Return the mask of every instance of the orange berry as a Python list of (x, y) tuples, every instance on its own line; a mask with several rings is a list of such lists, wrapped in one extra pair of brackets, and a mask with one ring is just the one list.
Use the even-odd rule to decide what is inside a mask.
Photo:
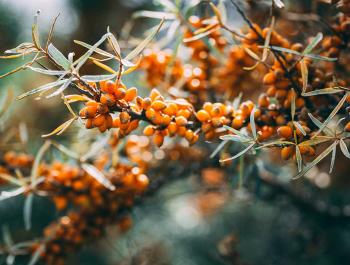
[(270, 85), (276, 82), (277, 79), (275, 74), (274, 72), (270, 72), (266, 74), (263, 79), (263, 84), (266, 85)]
[(192, 130), (188, 129), (185, 134), (185, 137), (188, 142), (191, 142), (192, 138), (193, 140), (194, 134)]
[(135, 184), (134, 184), (137, 191), (142, 192), (147, 188), (149, 184), (149, 180), (147, 176), (143, 174), (139, 174), (141, 175), (137, 175), (135, 180)]
[(150, 97), (152, 101), (156, 100), (154, 99), (161, 95), (159, 91), (155, 88), (154, 88), (151, 90)]
[(293, 131), (291, 127), (287, 126), (282, 126), (277, 129), (278, 136), (279, 135), (281, 137), (288, 139), (292, 137), (293, 133)]
[(350, 132), (350, 120), (345, 126), (344, 130), (347, 132)]
[(132, 87), (130, 88), (126, 91), (126, 93), (124, 99), (125, 100), (129, 102), (133, 100), (134, 100), (137, 95), (137, 89), (136, 87)]
[(147, 109), (145, 113), (146, 117), (150, 120), (153, 120), (155, 117), (156, 113), (154, 109), (150, 108), (148, 109)]
[(197, 112), (196, 116), (199, 121), (204, 122), (208, 121), (210, 118), (210, 116), (207, 111), (203, 110), (201, 110)]
[(93, 124), (92, 119), (87, 119), (85, 125), (86, 129), (90, 129), (93, 128)]
[(269, 106), (269, 99), (266, 94), (261, 94), (259, 97), (258, 101), (258, 105), (261, 107), (266, 108)]
[(177, 113), (178, 109), (177, 105), (176, 104), (171, 102), (171, 104), (170, 102), (164, 110), (163, 108), (163, 113), (168, 115), (171, 116), (175, 115)]
[(164, 141), (164, 137), (161, 133), (157, 132), (153, 137), (153, 140), (155, 144), (159, 147), (161, 147)]
[(151, 125), (149, 125), (145, 127), (143, 131), (143, 134), (146, 136), (152, 136), (155, 132), (155, 130), (153, 126)]
[(88, 118), (92, 118), (96, 116), (97, 112), (97, 106), (88, 106), (84, 109), (86, 110), (85, 113), (85, 117)]
[(94, 118), (93, 118), (92, 122), (95, 127), (99, 127), (103, 124), (104, 124), (106, 120), (105, 121), (105, 116), (100, 114), (98, 115)]
[(157, 100), (155, 101), (151, 104), (151, 106), (152, 108), (157, 111), (165, 109), (167, 106), (163, 101)]
[(179, 116), (175, 118), (175, 123), (176, 121), (177, 126), (183, 126), (187, 125), (187, 120), (186, 118), (182, 116)]
[(171, 136), (175, 135), (175, 134), (177, 130), (177, 126), (175, 122), (170, 122), (170, 123), (167, 128), (170, 135)]
[(108, 105), (109, 106), (113, 106), (115, 103), (115, 99), (113, 95), (111, 94), (102, 94), (100, 100), (101, 103), (104, 104)]
[(124, 98), (126, 94), (126, 90), (124, 88), (120, 87), (114, 91), (114, 95), (117, 100), (120, 100)]
[(119, 128), (120, 126), (120, 119), (121, 118), (117, 117), (113, 119), (113, 128)]
[(130, 116), (126, 111), (122, 111), (124, 112), (121, 112), (119, 116), (121, 124), (125, 124), (129, 122), (130, 120)]
[(281, 150), (281, 155), (282, 159), (286, 160), (290, 159), (293, 154), (294, 149), (293, 146), (286, 146), (288, 147), (283, 147)]
[(113, 119), (111, 115), (110, 114), (106, 114), (105, 116), (106, 124), (107, 128), (109, 129), (113, 127)]
[(243, 116), (236, 116), (233, 120), (231, 126), (235, 129), (241, 129), (243, 125), (244, 121), (245, 120), (241, 117)]

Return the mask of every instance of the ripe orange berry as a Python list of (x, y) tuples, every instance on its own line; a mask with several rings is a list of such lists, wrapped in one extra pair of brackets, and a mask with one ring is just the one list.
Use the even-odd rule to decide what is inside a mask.
[(106, 119), (105, 121), (105, 116), (100, 114), (98, 115), (94, 118), (93, 119), (92, 121), (94, 126), (96, 127), (100, 127), (101, 125), (105, 123)]
[(179, 126), (183, 126), (187, 125), (187, 120), (186, 118), (182, 116), (179, 116), (175, 118), (176, 125)]
[(134, 100), (137, 95), (137, 89), (136, 87), (132, 87), (130, 88), (126, 91), (126, 93), (124, 99), (125, 100), (129, 102), (133, 100)]
[(279, 136), (287, 139), (291, 138), (293, 134), (293, 131), (291, 127), (287, 126), (282, 126), (278, 128), (277, 132)]
[(143, 131), (143, 134), (146, 136), (152, 136), (155, 132), (155, 130), (153, 126), (151, 125), (149, 125), (145, 127)]
[(194, 136), (194, 134), (192, 130), (188, 129), (185, 134), (185, 137), (188, 142), (191, 142)]
[(93, 128), (93, 124), (92, 119), (87, 119), (86, 122), (85, 126), (87, 130), (88, 129), (89, 129)]
[(126, 111), (122, 111), (124, 112), (121, 112), (119, 116), (121, 124), (125, 124), (129, 122), (130, 120), (130, 116)]
[(259, 97), (258, 101), (258, 105), (261, 107), (266, 108), (269, 106), (269, 99), (266, 94), (261, 94)]
[(203, 110), (201, 110), (197, 112), (196, 116), (199, 121), (204, 122), (208, 121), (210, 118), (210, 116), (207, 111)]
[(152, 108), (157, 111), (165, 109), (167, 106), (163, 101), (157, 100), (155, 101), (151, 104), (151, 106)]
[(263, 79), (263, 84), (266, 85), (270, 85), (276, 82), (276, 78), (277, 79), (275, 74), (274, 72), (270, 72), (266, 74)]
[(242, 117), (243, 116), (236, 116), (233, 120), (231, 126), (235, 129), (241, 129), (243, 125), (244, 121)]
[(177, 113), (178, 109), (177, 105), (176, 104), (171, 102), (171, 104), (170, 102), (164, 110), (163, 108), (163, 113), (168, 115), (171, 116), (175, 115)]
[(157, 132), (153, 137), (153, 140), (155, 144), (159, 147), (161, 147), (164, 141), (164, 137), (161, 133)]
[(119, 117), (115, 117), (117, 118), (113, 119), (113, 128), (119, 128), (120, 126), (120, 118)]
[(142, 192), (147, 188), (149, 184), (149, 180), (147, 176), (143, 174), (139, 174), (141, 175), (137, 175), (135, 180), (135, 184), (134, 184), (137, 191)]
[(171, 136), (175, 135), (175, 134), (177, 130), (177, 126), (175, 122), (170, 122), (170, 123), (167, 128), (170, 135)]
[(281, 150), (281, 155), (282, 159), (286, 160), (290, 159), (293, 154), (294, 149), (293, 146), (286, 146), (288, 147), (283, 147)]
[(126, 94), (126, 90), (124, 88), (120, 87), (114, 91), (114, 95), (117, 100), (120, 100), (124, 98)]

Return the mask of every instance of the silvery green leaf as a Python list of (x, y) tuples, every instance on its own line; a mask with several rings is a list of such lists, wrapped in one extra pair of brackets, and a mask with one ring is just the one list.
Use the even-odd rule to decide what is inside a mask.
[(226, 130), (230, 131), (235, 134), (242, 138), (242, 140), (247, 141), (253, 141), (254, 139), (244, 134), (238, 130), (235, 129), (226, 125), (223, 125), (223, 126)]
[(305, 48), (302, 54), (309, 54), (318, 44), (323, 38), (323, 35), (320, 31), (312, 40), (309, 45)]
[(134, 13), (133, 12), (132, 18), (136, 19), (137, 18), (141, 17), (145, 17), (159, 19), (165, 18), (163, 19), (167, 20), (172, 20), (176, 19), (176, 17), (174, 13), (157, 11), (151, 11), (141, 10), (143, 11), (138, 11)]
[(38, 177), (39, 167), (40, 163), (45, 153), (49, 148), (51, 144), (51, 142), (49, 141), (45, 141), (43, 145), (42, 145), (38, 151), (34, 160), (34, 162), (31, 171), (31, 179), (32, 185), (33, 185), (35, 181), (39, 176)]
[(224, 141), (220, 143), (210, 156), (210, 158), (212, 158), (216, 156), (218, 154), (228, 141), (226, 140), (224, 140)]
[(299, 147), (298, 146), (297, 144), (296, 146), (296, 157), (298, 169), (298, 172), (301, 172), (302, 170), (302, 158)]
[(48, 75), (52, 75), (56, 76), (65, 74), (67, 73), (66, 71), (56, 70), (50, 70), (39, 68), (37, 68), (30, 66), (25, 67), (27, 68), (35, 72), (36, 72)]
[(81, 79), (87, 82), (97, 82), (110, 80), (116, 77), (116, 75), (115, 74), (112, 74), (108, 75), (87, 75), (81, 76)]
[(153, 29), (150, 35), (149, 35), (135, 48), (123, 59), (127, 60), (131, 60), (134, 58), (139, 55), (139, 53), (143, 51), (143, 50), (151, 41), (159, 31), (162, 26), (164, 22), (164, 19), (162, 19), (158, 25)]
[(332, 150), (331, 162), (330, 167), (329, 173), (331, 174), (333, 170), (336, 156), (336, 153), (337, 145), (334, 145), (333, 149)]
[(220, 0), (217, 6), (220, 12), (221, 16), (221, 20), (224, 25), (227, 23), (227, 10), (225, 5), (224, 0)]
[(25, 227), (26, 230), (30, 230), (31, 226), (32, 210), (33, 202), (34, 198), (34, 194), (32, 193), (30, 193), (26, 198), (24, 204), (23, 215)]
[(22, 194), (26, 191), (26, 187), (20, 187), (20, 188), (9, 191), (2, 191), (0, 194), (0, 201), (1, 201), (18, 196)]
[(64, 84), (68, 79), (62, 79), (64, 80), (59, 80), (54, 82), (43, 85), (28, 92), (24, 93), (17, 97), (18, 100), (22, 99), (30, 95), (34, 94), (51, 89), (57, 86)]
[(75, 68), (78, 70), (82, 67), (88, 58), (95, 52), (99, 45), (101, 45), (106, 39), (110, 34), (111, 33), (106, 33), (101, 37), (99, 41), (98, 41), (92, 46), (89, 49), (86, 53), (76, 60), (73, 64), (73, 66), (77, 66)]
[(243, 155), (248, 152), (248, 151), (254, 147), (255, 143), (255, 142), (251, 144), (243, 150), (237, 154), (232, 157), (226, 159), (220, 160), (220, 162), (224, 162), (228, 161), (233, 160)]
[(310, 54), (310, 53), (303, 56), (316, 60), (326, 61), (333, 62), (338, 60), (338, 58), (333, 58), (322, 56), (315, 54)]
[[(97, 48), (96, 47), (95, 52), (108, 58), (112, 58), (111, 59), (115, 57), (115, 56), (110, 53), (103, 50), (99, 48)], [(75, 40), (74, 41), (75, 43), (89, 49), (92, 49), (93, 47), (93, 46), (81, 41)]]
[(3, 53), (8, 54), (21, 54), (27, 52), (29, 50), (36, 50), (36, 49), (33, 43), (26, 42), (19, 44), (17, 47), (10, 49), (7, 50)]
[(344, 155), (345, 156), (350, 159), (350, 154), (346, 144), (343, 139), (340, 139), (340, 148), (341, 150)]
[(282, 145), (294, 145), (294, 143), (289, 141), (277, 140), (275, 141), (269, 142), (262, 145), (256, 148), (256, 150), (257, 150), (268, 147)]
[[(121, 49), (119, 44), (115, 36), (111, 33), (108, 36), (108, 40), (113, 49), (116, 54), (116, 55), (120, 60), (121, 56)], [(109, 28), (107, 30), (109, 33)]]
[(35, 265), (39, 260), (41, 256), (44, 252), (46, 248), (45, 244), (41, 244), (32, 255), (30, 260), (28, 264), (29, 265)]
[(335, 142), (327, 148), (315, 159), (305, 167), (304, 167), (303, 171), (299, 173), (295, 176), (294, 175), (293, 179), (297, 179), (301, 177), (322, 160), (331, 152), (332, 152), (334, 146), (338, 144), (339, 143)]
[(2, 229), (3, 241), (8, 248), (11, 248), (12, 247), (14, 243), (8, 226), (7, 225), (5, 226), (6, 225), (2, 226)]
[(318, 136), (314, 138), (309, 140), (304, 141), (300, 143), (299, 142), (299, 146), (305, 146), (316, 145), (327, 142), (333, 140), (333, 137), (325, 136)]
[(255, 121), (255, 116), (254, 118), (255, 111), (255, 107), (254, 107), (250, 114), (250, 123), (253, 136), (254, 140), (258, 139), (257, 138), (257, 135)]
[(106, 178), (102, 172), (94, 166), (90, 164), (84, 163), (83, 162), (82, 167), (91, 177), (92, 177), (101, 184), (108, 189), (112, 191), (114, 191), (116, 188), (110, 181), (108, 178)]
[(59, 65), (63, 67), (63, 69), (68, 70), (70, 69), (70, 66), (71, 64), (67, 58), (51, 43), (50, 43), (48, 47), (48, 52), (52, 59)]
[(319, 129), (324, 128), (322, 129), (325, 133), (325, 134), (329, 136), (333, 135), (333, 132), (326, 126), (323, 128), (323, 124), (316, 118), (310, 113), (308, 113), (308, 115), (314, 124), (319, 128)]
[(15, 261), (16, 256), (11, 254), (7, 256), (6, 261), (6, 265), (13, 265)]
[(320, 89), (308, 92), (301, 94), (304, 96), (312, 96), (328, 94), (333, 94), (338, 93), (343, 91), (343, 90), (335, 88), (330, 88), (332, 87), (328, 88)]
[(299, 129), (304, 136), (306, 136), (306, 133), (304, 129), (300, 123), (296, 121), (293, 122), (293, 123), (295, 127)]
[(348, 91), (338, 103), (336, 107), (335, 107), (327, 118), (321, 126), (319, 130), (313, 137), (317, 135), (324, 130), (333, 117), (336, 115), (345, 102), (347, 98), (347, 97), (350, 93)]
[(219, 137), (221, 140), (228, 141), (243, 142), (245, 142), (241, 140), (243, 139), (237, 135), (226, 134), (228, 135), (224, 135)]
[(65, 83), (61, 85), (61, 87), (54, 92), (47, 96), (46, 97), (46, 98), (50, 98), (61, 94), (75, 79), (76, 78), (70, 77)]

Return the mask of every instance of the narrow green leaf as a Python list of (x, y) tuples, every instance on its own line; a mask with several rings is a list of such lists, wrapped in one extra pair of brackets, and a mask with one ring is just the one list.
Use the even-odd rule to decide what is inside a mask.
[(55, 96), (60, 95), (72, 82), (72, 81), (76, 80), (72, 77), (71, 77), (63, 84), (62, 84), (60, 88), (59, 88), (54, 92), (47, 96), (45, 97), (47, 98), (51, 98)]
[(57, 135), (55, 134), (59, 135), (63, 133), (76, 119), (76, 117), (74, 117), (70, 119), (65, 122), (59, 126), (51, 132), (48, 134), (46, 134), (42, 135), (43, 138), (50, 137), (48, 136)]
[(305, 48), (302, 54), (305, 55), (305, 54), (309, 54), (318, 44), (323, 38), (323, 35), (320, 31), (312, 40), (309, 45)]
[(142, 17), (145, 17), (159, 19), (172, 20), (176, 19), (176, 17), (174, 13), (157, 11), (151, 11), (141, 10), (143, 11), (138, 11), (134, 13), (133, 12), (132, 18), (134, 19)]
[(331, 174), (333, 170), (336, 156), (336, 153), (337, 145), (334, 145), (333, 149), (332, 150), (331, 162), (330, 167), (329, 174)]
[(116, 77), (116, 75), (115, 74), (112, 74), (108, 75), (87, 75), (81, 76), (81, 79), (87, 82), (97, 82), (110, 80)]
[(32, 255), (30, 260), (28, 264), (29, 265), (33, 265), (37, 264), (41, 257), (42, 253), (44, 253), (46, 248), (45, 244), (44, 243), (40, 245)]
[(348, 91), (338, 103), (336, 107), (333, 110), (328, 117), (321, 126), (319, 130), (313, 137), (314, 137), (324, 130), (333, 117), (336, 115), (341, 108), (345, 102), (347, 98), (347, 97), (350, 93)]
[(298, 145), (296, 145), (296, 161), (297, 159), (298, 172), (301, 172), (302, 170), (302, 158), (300, 150)]
[(330, 87), (328, 88), (320, 89), (312, 91), (305, 93), (301, 94), (304, 96), (314, 96), (328, 94), (336, 94), (334, 93), (344, 92), (342, 91), (344, 90), (340, 89)]
[(141, 43), (124, 58), (126, 60), (131, 60), (140, 54), (144, 49), (151, 41), (159, 31), (161, 28), (164, 22), (164, 17), (160, 22), (158, 26), (153, 30), (151, 34), (144, 39)]
[(23, 214), (25, 227), (26, 230), (30, 230), (31, 228), (32, 210), (33, 202), (34, 198), (34, 194), (32, 193), (30, 193), (26, 198), (24, 204)]
[(226, 140), (224, 140), (224, 141), (220, 143), (217, 147), (212, 153), (210, 156), (210, 158), (212, 158), (216, 156), (222, 149), (228, 141)]
[(312, 168), (316, 165), (322, 160), (331, 152), (332, 152), (334, 146), (337, 145), (337, 142), (335, 142), (326, 149), (314, 160), (305, 167), (304, 167), (303, 171), (299, 173), (295, 176), (294, 175), (293, 179), (297, 179), (303, 176), (304, 175)]
[(350, 154), (346, 144), (343, 139), (340, 139), (340, 148), (341, 150), (344, 155), (345, 156), (350, 159)]
[[(331, 136), (333, 135), (333, 133), (330, 128), (329, 129), (326, 125), (323, 129), (323, 124), (316, 118), (310, 113), (308, 113), (308, 115), (313, 123), (319, 128), (320, 131), (322, 129), (325, 133), (326, 135)], [(315, 137), (318, 135), (314, 136)]]
[(31, 174), (31, 183), (34, 184), (35, 180), (38, 178), (39, 166), (42, 159), (45, 153), (49, 148), (51, 144), (51, 142), (49, 141), (45, 141), (45, 142), (41, 147), (37, 153), (32, 167)]
[(224, 162), (228, 161), (233, 160), (243, 155), (248, 152), (248, 151), (254, 147), (255, 143), (253, 143), (251, 144), (243, 150), (237, 154), (232, 157), (226, 159), (220, 160), (220, 162)]
[(293, 123), (295, 127), (299, 129), (304, 136), (306, 136), (306, 134), (307, 134), (302, 126), (299, 122), (295, 121)]
[(30, 66), (25, 67), (27, 68), (35, 72), (36, 72), (48, 75), (60, 76), (67, 73), (66, 71), (56, 70), (51, 70), (39, 68), (37, 68)]
[(251, 112), (250, 115), (250, 123), (253, 136), (254, 140), (258, 139), (257, 138), (257, 134), (255, 122), (255, 116), (254, 118), (255, 111), (255, 107), (254, 107)]
[(31, 95), (44, 91), (48, 90), (60, 85), (64, 84), (68, 79), (62, 79), (64, 80), (60, 80), (50, 83), (46, 84), (32, 90), (21, 95), (17, 97), (18, 100), (22, 99), (30, 95)]
[(48, 52), (50, 56), (55, 62), (66, 70), (69, 70), (70, 68), (71, 63), (69, 61), (51, 42), (48, 47)]
[(82, 167), (91, 177), (92, 177), (100, 183), (109, 190), (114, 191), (116, 188), (110, 181), (108, 178), (106, 178), (102, 172), (94, 166), (90, 164), (84, 163), (83, 162)]

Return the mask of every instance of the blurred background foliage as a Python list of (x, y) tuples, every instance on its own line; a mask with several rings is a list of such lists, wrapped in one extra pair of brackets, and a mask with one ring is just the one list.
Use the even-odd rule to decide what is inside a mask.
[[(259, 173), (257, 165), (248, 167), (244, 171), (244, 188), (237, 189), (239, 179), (235, 164), (231, 175), (225, 177), (229, 182), (224, 188), (216, 189), (202, 184), (196, 170), (187, 173), (187, 177), (178, 179), (150, 196), (132, 211), (134, 226), (126, 235), (120, 236), (113, 226), (109, 228), (107, 237), (97, 242), (93, 242), (69, 260), (69, 264), (153, 264), (196, 265), (225, 264), (246, 265), (275, 264), (317, 264), (321, 265), (350, 264), (350, 202), (348, 174), (349, 166), (345, 163), (337, 162), (338, 167), (343, 167), (344, 176), (338, 180), (330, 180), (328, 175), (314, 171), (314, 180), (302, 179), (289, 184), (282, 180), (288, 170), (279, 166), (275, 167), (276, 174), (281, 176), (281, 182), (276, 183), (256, 177)], [(42, 34), (47, 33), (52, 19), (60, 13), (53, 41), (65, 54), (73, 50), (79, 55), (85, 50), (73, 43), (74, 38), (89, 43), (94, 43), (108, 27), (119, 36), (122, 27), (130, 18), (132, 13), (137, 10), (154, 10), (160, 8), (152, 1), (144, 0), (0, 0), (0, 50), (3, 51), (30, 38), (32, 18), (37, 9), (41, 9), (40, 24)], [(37, 102), (33, 96), (22, 101), (14, 101), (8, 114), (11, 120), (9, 131), (24, 121), (27, 125), (31, 141), (28, 147), (33, 154), (42, 142), (40, 135), (48, 132), (67, 119), (68, 112), (58, 99)], [(0, 225), (8, 225), (14, 237), (19, 240), (29, 238), (29, 233), (23, 233), (22, 209), (23, 199), (19, 198), (0, 205)], [(6, 90), (13, 90), (15, 96), (28, 89), (44, 83), (43, 76), (25, 72), (20, 75), (16, 75), (0, 80), (1, 98)], [(34, 230), (31, 234), (39, 235), (42, 228), (55, 218), (54, 207), (43, 199), (36, 198), (33, 209)], [(314, 1), (290, 1), (293, 10), (304, 10), (310, 8)], [(0, 61), (1, 74), (21, 64), (21, 58), (14, 62)], [(68, 141), (75, 131), (71, 129), (60, 138), (61, 142)], [(144, 22), (135, 27), (136, 34), (149, 27)], [(235, 23), (241, 23), (241, 18), (234, 16), (231, 20)], [(134, 76), (129, 78), (135, 83)]]

